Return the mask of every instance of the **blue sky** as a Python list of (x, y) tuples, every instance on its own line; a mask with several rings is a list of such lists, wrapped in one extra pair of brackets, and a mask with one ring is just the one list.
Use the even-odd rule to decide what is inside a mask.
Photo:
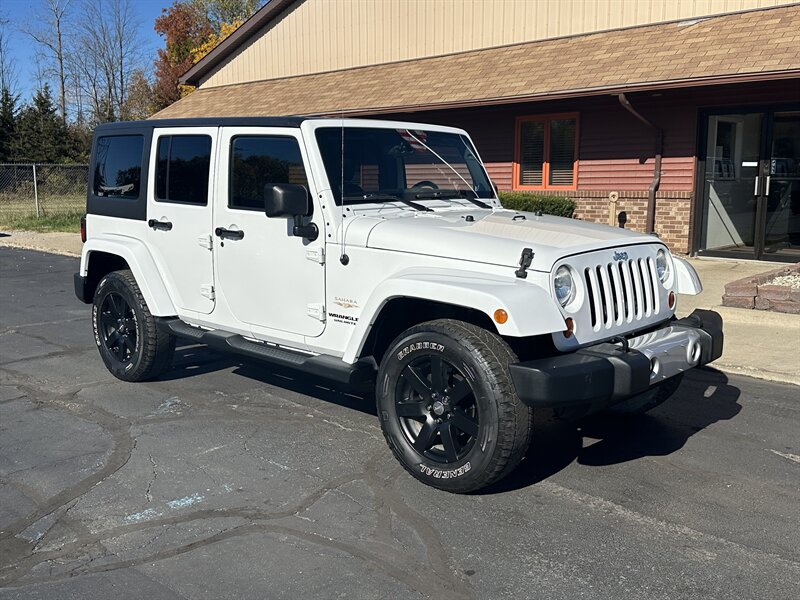
[[(36, 89), (36, 65), (35, 60), (36, 46), (32, 39), (19, 30), (28, 23), (35, 22), (42, 5), (42, 0), (0, 0), (0, 17), (11, 21), (6, 27), (6, 31), (10, 38), (9, 48), (17, 71), (17, 89), (23, 101), (27, 101)], [(163, 46), (163, 40), (153, 30), (154, 20), (161, 15), (162, 9), (172, 4), (172, 0), (131, 0), (130, 4), (140, 21), (141, 37), (144, 46), (142, 50), (148, 57), (155, 58), (156, 49)], [(80, 0), (75, 0), (76, 6)], [(51, 82), (53, 88), (55, 82)]]

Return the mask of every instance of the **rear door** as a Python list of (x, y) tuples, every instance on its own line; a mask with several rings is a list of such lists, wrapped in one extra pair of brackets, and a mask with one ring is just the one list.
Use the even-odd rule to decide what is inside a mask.
[(314, 241), (292, 235), (293, 221), (287, 218), (268, 218), (264, 210), (263, 195), (265, 185), (287, 183), (306, 186), (312, 199), (316, 198), (316, 188), (312, 179), (299, 129), (277, 128), (222, 128), (220, 138), (220, 179), (214, 214), (214, 243), (219, 287), (232, 314), (238, 322), (250, 325), (252, 331), (269, 336), (272, 330), (278, 338), (283, 333), (312, 337), (320, 335), (325, 327), (325, 277), (324, 258), (325, 222), (318, 211), (310, 217), (319, 229), (319, 237)]
[(211, 232), (214, 179), (214, 160), (219, 129), (215, 127), (159, 128), (153, 132), (147, 214), (147, 244), (164, 270), (163, 278), (180, 312), (193, 311), (204, 315), (213, 311), (215, 302)]

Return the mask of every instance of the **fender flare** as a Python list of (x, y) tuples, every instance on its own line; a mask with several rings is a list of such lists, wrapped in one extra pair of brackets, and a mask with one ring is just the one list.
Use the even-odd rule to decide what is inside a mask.
[(699, 294), (704, 290), (700, 279), (694, 267), (687, 260), (673, 256), (673, 262), (675, 270), (675, 291), (680, 294), (693, 295)]
[(82, 251), (80, 270), (80, 276), (87, 276), (92, 252), (102, 252), (118, 256), (124, 259), (130, 268), (144, 297), (151, 314), (155, 316), (172, 316), (178, 314), (169, 292), (162, 279), (160, 270), (144, 244), (139, 239), (115, 235), (98, 235), (91, 238), (85, 242)]
[[(343, 355), (344, 362), (351, 363), (355, 362), (360, 353), (373, 325), (377, 322), (383, 309), (390, 300), (398, 298), (415, 298), (477, 310), (487, 315), (496, 326), (499, 334), (514, 337), (523, 337), (553, 333), (564, 329), (564, 318), (553, 300), (543, 287), (527, 280), (446, 270), (403, 271), (383, 281), (376, 287), (361, 314)], [(509, 319), (501, 325), (492, 318), (497, 309), (505, 309)]]

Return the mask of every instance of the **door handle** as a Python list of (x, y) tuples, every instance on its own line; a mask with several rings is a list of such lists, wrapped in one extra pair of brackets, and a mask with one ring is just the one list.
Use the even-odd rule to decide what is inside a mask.
[(754, 196), (758, 196), (759, 194), (759, 176), (756, 176), (754, 180), (755, 181), (754, 186)]
[(148, 226), (155, 230), (159, 230), (170, 231), (173, 226), (172, 222), (166, 221), (162, 221), (154, 219), (150, 219), (148, 222)]
[(244, 236), (244, 232), (241, 230), (231, 230), (220, 227), (215, 228), (215, 235), (223, 239), (232, 239), (241, 240)]

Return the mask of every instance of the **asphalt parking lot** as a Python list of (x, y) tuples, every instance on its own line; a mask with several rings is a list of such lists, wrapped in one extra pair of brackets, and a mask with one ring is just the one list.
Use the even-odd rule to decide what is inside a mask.
[(387, 450), (369, 400), (326, 383), (188, 345), (178, 349), (174, 370), (151, 384), (125, 384), (104, 369), (92, 340), (89, 308), (75, 300), (71, 286), (78, 259), (6, 248), (0, 250), (0, 598), (501, 598), (799, 598), (800, 584), (800, 388), (705, 370), (689, 375), (675, 397), (648, 415), (627, 420), (595, 418), (579, 423), (563, 423), (538, 414), (534, 442), (524, 463), (510, 478), (478, 495), (456, 496), (425, 487), (406, 474)]

